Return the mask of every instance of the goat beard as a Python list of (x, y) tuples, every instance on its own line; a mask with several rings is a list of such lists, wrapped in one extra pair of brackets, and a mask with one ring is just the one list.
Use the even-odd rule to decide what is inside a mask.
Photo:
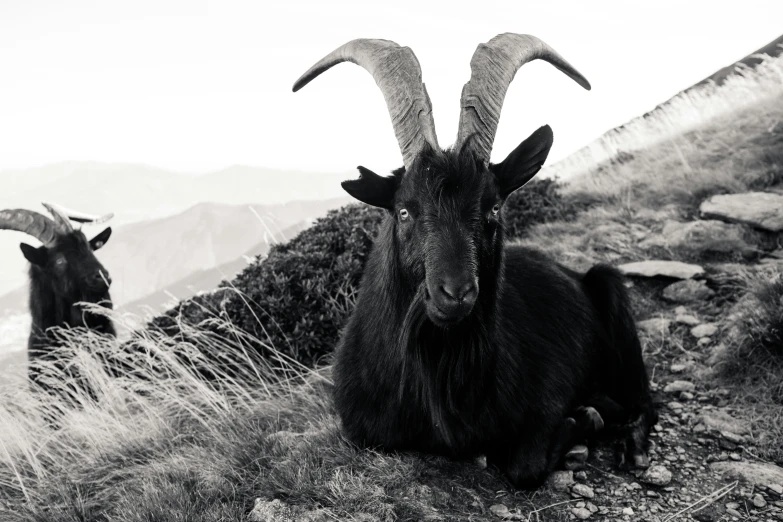
[[(404, 316), (397, 340), (397, 355), (402, 364), (397, 398), (402, 405), (407, 401), (406, 393), (413, 393), (415, 398), (423, 403), (430, 413), (434, 425), (449, 447), (454, 441), (454, 436), (447, 427), (446, 417), (448, 413), (457, 414), (461, 395), (465, 386), (475, 385), (475, 374), (482, 374), (491, 367), (491, 354), (486, 352), (491, 345), (492, 335), (481, 317), (467, 325), (468, 330), (461, 332), (451, 339), (462, 338), (456, 346), (441, 346), (441, 353), (434, 353), (438, 347), (423, 346), (421, 340), (423, 335), (429, 335), (426, 307), (426, 283), (422, 283), (417, 289)], [(433, 329), (433, 342), (440, 338), (446, 343), (448, 333), (430, 324)]]

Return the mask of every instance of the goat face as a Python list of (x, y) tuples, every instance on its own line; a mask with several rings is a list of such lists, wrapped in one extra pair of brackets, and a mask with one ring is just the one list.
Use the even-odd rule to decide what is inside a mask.
[[(488, 292), (483, 275), (500, 279), (499, 259), (502, 248), (500, 209), (505, 198), (535, 175), (541, 167), (552, 144), (551, 128), (543, 126), (518, 147), (501, 164), (491, 165), (489, 159), (506, 91), (517, 70), (531, 60), (542, 59), (551, 63), (586, 89), (590, 88), (589, 82), (554, 50), (536, 37), (507, 33), (479, 46), (471, 62), (471, 79), (463, 88), (457, 141), (452, 149), (443, 151), (438, 144), (430, 100), (423, 83), (419, 63), (412, 51), (388, 40), (358, 39), (344, 44), (317, 62), (294, 83), (293, 90), (297, 91), (332, 66), (347, 61), (358, 64), (370, 72), (384, 95), (403, 159), (404, 168), (391, 177), (381, 177), (360, 166), (361, 179), (343, 183), (343, 187), (354, 197), (371, 205), (385, 208), (394, 214), (396, 235), (395, 252), (404, 271), (403, 277), (424, 295), (428, 317), (438, 326), (448, 326), (460, 322), (470, 314), (478, 299), (491, 304), (492, 291)], [(485, 272), (490, 266), (495, 272)]]
[(456, 324), (470, 315), (479, 296), (483, 275), (496, 279), (502, 255), (502, 205), (507, 196), (532, 178), (540, 169), (552, 144), (552, 134), (549, 127), (543, 127), (526, 140), (500, 164), (486, 166), (472, 155), (468, 147), (460, 151), (425, 151), (414, 162), (410, 171), (402, 169), (392, 177), (382, 177), (362, 167), (360, 179), (343, 183), (343, 187), (352, 195), (361, 201), (388, 209), (393, 215), (398, 261), (409, 284), (423, 291), (427, 315), (440, 328)]
[(109, 273), (93, 254), (109, 240), (112, 230), (108, 228), (89, 241), (79, 229), (58, 236), (53, 244), (36, 248), (24, 243), (20, 245), (23, 253), (34, 269), (46, 274), (55, 294), (72, 302), (81, 301), (95, 303), (107, 300), (111, 279)]

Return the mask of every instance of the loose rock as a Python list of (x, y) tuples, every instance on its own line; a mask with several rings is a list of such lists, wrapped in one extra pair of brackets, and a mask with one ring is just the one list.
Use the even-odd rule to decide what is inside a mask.
[(758, 508), (761, 508), (766, 507), (767, 503), (765, 499), (764, 499), (762, 495), (757, 493), (757, 494), (753, 496), (752, 501), (754, 506)]
[(550, 488), (556, 491), (568, 491), (569, 487), (574, 483), (574, 475), (573, 471), (568, 470), (554, 471), (548, 478), (547, 483)]
[(715, 334), (718, 329), (717, 325), (711, 323), (707, 323), (696, 326), (691, 329), (691, 333), (694, 337), (698, 338), (709, 337)]
[(510, 512), (507, 506), (503, 504), (496, 504), (491, 506), (490, 506), (489, 510), (494, 514), (499, 517), (503, 518), (507, 518), (510, 514)]
[(293, 522), (293, 513), (290, 507), (284, 504), (278, 499), (268, 501), (261, 498), (256, 498), (254, 504), (252, 511), (248, 515), (248, 520), (255, 522)]
[(689, 279), (687, 280), (679, 281), (668, 286), (663, 291), (663, 298), (669, 301), (680, 303), (686, 303), (706, 300), (713, 296), (715, 292), (706, 286), (706, 282), (702, 280), (697, 281)]
[(692, 315), (688, 314), (680, 314), (675, 316), (675, 322), (679, 324), (684, 324), (690, 326), (694, 326), (699, 325), (701, 321), (696, 317)]
[(665, 224), (660, 235), (655, 235), (641, 242), (639, 246), (643, 248), (656, 247), (665, 247), (677, 249), (682, 251), (699, 253), (706, 252), (717, 252), (728, 253), (746, 250), (750, 245), (745, 241), (742, 226), (734, 224), (730, 224), (716, 220), (700, 220), (688, 222), (680, 222), (669, 220)]
[(653, 485), (660, 486), (666, 486), (672, 481), (672, 474), (666, 467), (659, 465), (654, 465), (647, 469), (639, 478), (642, 482)]
[(689, 279), (705, 274), (704, 269), (700, 266), (677, 261), (659, 260), (648, 260), (639, 262), (629, 263), (618, 266), (619, 270), (626, 275), (642, 277), (654, 277), (658, 276), (667, 277), (678, 279)]
[(579, 497), (591, 499), (595, 497), (595, 494), (592, 488), (584, 484), (578, 484), (580, 483), (574, 485), (571, 489), (572, 495)]
[(721, 432), (726, 432), (741, 435), (747, 435), (751, 432), (748, 424), (735, 418), (724, 409), (707, 410), (700, 415), (698, 421), (709, 429)]
[(717, 218), (726, 221), (744, 223), (755, 227), (773, 232), (783, 231), (783, 195), (765, 192), (752, 192), (740, 194), (716, 195), (699, 205), (702, 218)]
[(588, 509), (584, 508), (572, 508), (571, 512), (577, 518), (581, 520), (585, 520), (589, 518), (593, 514)]
[(665, 386), (664, 392), (668, 393), (689, 392), (694, 391), (695, 385), (688, 381), (678, 380), (672, 382)]
[(653, 318), (640, 321), (637, 324), (638, 329), (649, 335), (658, 335), (668, 333), (671, 322), (671, 320), (663, 318)]
[(757, 486), (773, 483), (783, 483), (783, 468), (771, 463), (744, 462), (715, 462), (710, 464), (710, 468), (715, 472), (730, 478), (741, 479)]

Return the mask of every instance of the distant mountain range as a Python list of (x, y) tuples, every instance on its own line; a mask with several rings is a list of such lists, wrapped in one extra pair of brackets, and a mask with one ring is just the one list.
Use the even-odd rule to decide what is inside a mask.
[[(168, 292), (180, 298), (186, 298), (201, 290), (212, 289), (225, 277), (230, 278), (246, 264), (246, 257), (266, 254), (271, 245), (288, 240), (308, 225), (311, 220), (325, 214), (329, 209), (338, 207), (348, 202), (346, 197), (319, 201), (299, 201), (275, 205), (226, 205), (210, 203), (201, 203), (173, 216), (118, 227), (106, 246), (96, 254), (113, 276), (112, 297), (118, 309), (136, 300), (127, 309), (139, 310), (142, 305), (157, 307), (169, 300)], [(21, 287), (0, 298), (0, 311), (18, 311), (26, 309), (27, 287), (26, 281)], [(88, 235), (101, 231), (101, 226), (93, 230), (84, 229)], [(22, 258), (17, 247), (14, 253)]]
[[(111, 224), (116, 233), (101, 255), (111, 257), (114, 252), (133, 255), (132, 259), (125, 259), (115, 270), (136, 270), (128, 261), (146, 263), (146, 267), (163, 256), (145, 257), (149, 251), (138, 257), (134, 253), (146, 248), (143, 243), (179, 251), (197, 243), (190, 235), (209, 229), (216, 233), (199, 246), (213, 245), (208, 248), (187, 256), (178, 279), (187, 275), (191, 269), (199, 270), (229, 261), (275, 233), (276, 228), (283, 229), (299, 221), (322, 214), (328, 207), (311, 202), (346, 197), (339, 183), (356, 175), (352, 173), (335, 174), (280, 171), (254, 167), (236, 166), (203, 175), (187, 175), (137, 164), (107, 164), (91, 162), (68, 162), (31, 169), (1, 171), (0, 208), (26, 208), (42, 212), (41, 201), (52, 201), (70, 208), (98, 214), (114, 211), (115, 217)], [(18, 246), (21, 241), (35, 244), (35, 240), (21, 233), (2, 231), (0, 238), (0, 296), (10, 292), (25, 283), (27, 266)], [(118, 298), (122, 301), (134, 300), (157, 288), (147, 285), (143, 289), (126, 291), (118, 281)], [(189, 210), (193, 210), (180, 218), (180, 227), (174, 222), (161, 222), (156, 226), (142, 225)], [(247, 204), (260, 205), (259, 215), (266, 216), (263, 223), (247, 209)], [(233, 236), (231, 231), (243, 230), (249, 234), (241, 238)], [(120, 227), (132, 223), (140, 226), (120, 232)], [(297, 201), (301, 203), (279, 206), (284, 201)], [(211, 251), (214, 255), (213, 264), (207, 263)], [(134, 242), (121, 238), (130, 233)], [(215, 207), (199, 207), (204, 201)], [(220, 234), (219, 223), (226, 223)], [(224, 252), (227, 244), (234, 247)]]
[[(150, 311), (158, 313), (179, 301), (187, 299), (201, 292), (214, 290), (223, 281), (232, 279), (258, 256), (265, 256), (274, 243), (269, 241), (262, 241), (235, 259), (214, 267), (196, 271), (187, 276), (168, 285), (140, 299), (125, 304), (118, 308), (120, 312), (132, 314), (142, 319)], [(290, 239), (308, 226), (312, 222), (308, 220), (294, 224), (282, 231), (277, 238)]]

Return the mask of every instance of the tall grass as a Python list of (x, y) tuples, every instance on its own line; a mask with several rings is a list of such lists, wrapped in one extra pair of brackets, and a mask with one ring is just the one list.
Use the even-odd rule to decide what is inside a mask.
[(783, 54), (776, 57), (762, 55), (763, 61), (755, 67), (740, 68), (737, 73), (729, 77), (720, 86), (710, 82), (682, 92), (643, 116), (638, 117), (624, 125), (609, 131), (580, 150), (544, 170), (546, 176), (555, 176), (562, 180), (571, 180), (579, 184), (592, 182), (596, 171), (602, 166), (608, 165), (625, 155), (651, 148), (691, 131), (705, 126), (716, 118), (733, 113), (783, 95)]
[[(276, 419), (306, 405), (311, 414), (324, 410), (327, 400), (321, 388), (329, 385), (329, 378), (314, 370), (306, 369), (282, 355), (263, 359), (247, 349), (251, 341), (229, 323), (223, 323), (223, 335), (182, 324), (190, 342), (183, 343), (153, 332), (139, 331), (130, 342), (123, 343), (80, 329), (58, 331), (64, 345), (56, 349), (51, 360), (35, 363), (44, 376), (40, 387), (0, 387), (0, 520), (96, 520), (128, 500), (129, 490), (142, 494), (155, 466), (164, 465), (165, 459), (181, 459), (183, 446), (196, 451), (236, 446), (237, 419)], [(199, 438), (204, 444), (193, 444), (192, 438)], [(190, 467), (199, 469), (198, 459)], [(251, 485), (256, 477), (246, 478)], [(271, 346), (268, 353), (277, 354)]]

